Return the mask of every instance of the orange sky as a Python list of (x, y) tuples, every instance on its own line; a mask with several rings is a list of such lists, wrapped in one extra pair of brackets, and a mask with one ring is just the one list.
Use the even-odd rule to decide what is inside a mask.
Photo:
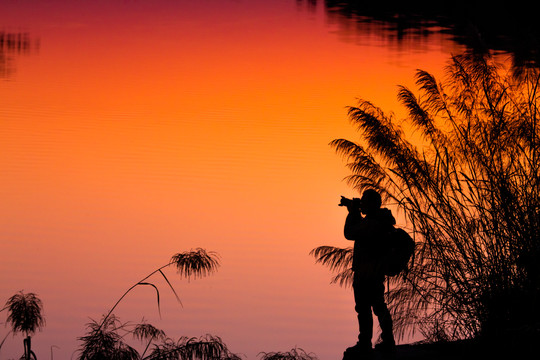
[[(350, 292), (328, 284), (330, 275), (306, 254), (321, 244), (348, 245), (341, 235), (344, 212), (336, 206), (340, 195), (355, 195), (342, 181), (347, 169), (327, 144), (334, 138), (356, 136), (347, 121), (345, 106), (354, 104), (355, 97), (366, 97), (386, 109), (396, 111), (396, 84), (411, 84), (416, 67), (440, 73), (448, 54), (434, 39), (429, 53), (402, 51), (381, 44), (378, 36), (360, 37), (358, 43), (339, 41), (339, 25), (327, 25), (322, 14), (297, 9), (294, 1), (281, 0), (269, 8), (265, 2), (203, 1), (206, 8), (166, 1), (159, 6), (140, 2), (94, 3), (80, 2), (64, 7), (62, 2), (38, 2), (27, 8), (14, 1), (0, 6), (0, 25), (8, 31), (23, 29), (39, 42), (39, 51), (15, 58), (15, 74), (0, 82), (1, 99), (0, 162), (0, 234), (4, 251), (0, 256), (2, 289), (0, 302), (21, 289), (38, 293), (46, 306), (47, 328), (33, 340), (42, 354), (53, 344), (59, 344), (58, 357), (70, 357), (89, 317), (99, 318), (127, 287), (175, 254), (199, 246), (221, 253), (223, 266), (213, 278), (191, 283), (178, 282), (185, 308), (179, 310), (172, 297), (164, 298), (163, 321), (157, 317), (153, 294), (140, 290), (126, 302), (122, 319), (138, 321), (142, 316), (166, 328), (173, 337), (217, 332), (236, 351), (254, 358), (259, 351), (284, 351), (298, 345), (326, 360), (354, 341), (355, 322)], [(17, 349), (20, 344), (11, 341), (2, 352)]]

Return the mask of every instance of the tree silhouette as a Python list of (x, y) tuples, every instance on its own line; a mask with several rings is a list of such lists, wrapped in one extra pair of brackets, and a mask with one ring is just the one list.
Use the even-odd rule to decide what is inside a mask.
[(8, 312), (7, 323), (11, 325), (11, 331), (14, 333), (22, 333), (26, 336), (23, 341), (24, 349), (24, 354), (22, 358), (25, 360), (36, 359), (36, 355), (31, 348), (31, 337), (35, 332), (36, 330), (40, 330), (45, 324), (45, 320), (42, 313), (43, 309), (42, 301), (33, 293), (23, 293), (22, 291), (9, 298), (2, 310), (7, 310)]
[[(417, 95), (405, 87), (399, 87), (398, 98), (409, 113), (402, 124), (368, 101), (362, 100), (348, 110), (350, 120), (360, 133), (360, 142), (337, 138), (330, 145), (347, 160), (351, 174), (345, 179), (355, 189), (375, 188), (401, 209), (410, 223), (417, 242), (414, 261), (408, 272), (391, 280), (393, 289), (388, 293), (395, 324), (400, 336), (419, 329), (429, 339), (479, 338), (489, 340), (503, 339), (506, 346), (536, 338), (540, 330), (540, 312), (537, 307), (540, 293), (540, 144), (538, 87), (540, 78), (538, 69), (527, 69), (517, 77), (487, 55), (481, 56), (467, 53), (452, 57), (447, 68), (447, 79), (440, 83), (429, 73), (419, 70), (416, 75)], [(320, 247), (311, 252), (317, 259), (338, 272), (336, 279), (346, 284), (349, 278), (350, 258), (346, 248)], [(423, 139), (414, 143), (406, 136), (414, 132)]]

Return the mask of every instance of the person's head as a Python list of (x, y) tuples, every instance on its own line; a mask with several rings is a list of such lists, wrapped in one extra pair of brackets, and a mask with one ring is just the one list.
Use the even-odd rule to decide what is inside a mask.
[(366, 214), (369, 214), (379, 209), (382, 204), (382, 200), (380, 194), (376, 190), (368, 189), (363, 192), (361, 199), (361, 211)]

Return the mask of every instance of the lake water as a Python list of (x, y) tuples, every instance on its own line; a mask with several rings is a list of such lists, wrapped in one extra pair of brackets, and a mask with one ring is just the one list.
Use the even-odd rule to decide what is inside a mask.
[[(4, 34), (0, 56), (0, 285), (0, 302), (21, 290), (37, 293), (44, 303), (47, 326), (33, 337), (33, 347), (39, 358), (70, 359), (89, 320), (104, 315), (127, 288), (170, 259), (173, 254), (202, 246), (221, 255), (221, 269), (213, 276), (198, 280), (179, 279), (172, 268), (166, 272), (183, 302), (180, 307), (162, 278), (151, 279), (160, 290), (161, 318), (157, 309), (155, 291), (149, 287), (136, 288), (120, 305), (115, 313), (124, 321), (137, 322), (144, 318), (173, 337), (213, 334), (221, 337), (232, 351), (254, 360), (259, 352), (287, 351), (296, 346), (327, 360), (340, 358), (344, 349), (355, 342), (357, 328), (351, 291), (329, 283), (331, 275), (307, 254), (318, 245), (350, 246), (341, 234), (345, 213), (337, 205), (340, 195), (357, 195), (341, 181), (347, 172), (343, 162), (327, 144), (335, 138), (358, 138), (346, 117), (346, 108), (359, 96), (401, 116), (396, 97), (397, 84), (412, 86), (417, 67), (440, 75), (450, 54), (461, 50), (442, 34), (395, 38), (378, 23), (359, 26), (335, 14), (330, 17), (322, 4), (290, 0), (25, 1), (5, 0), (0, 5), (0, 34)], [(22, 336), (8, 336), (0, 352), (0, 359), (18, 358), (22, 353)], [(9, 328), (0, 326), (0, 339), (8, 334)]]

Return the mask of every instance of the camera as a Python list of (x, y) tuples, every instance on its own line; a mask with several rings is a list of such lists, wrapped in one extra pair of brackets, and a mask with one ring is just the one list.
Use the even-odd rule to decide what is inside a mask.
[(338, 206), (345, 206), (349, 208), (360, 208), (362, 204), (362, 202), (360, 198), (356, 198), (350, 199), (343, 196), (341, 196), (341, 200)]

